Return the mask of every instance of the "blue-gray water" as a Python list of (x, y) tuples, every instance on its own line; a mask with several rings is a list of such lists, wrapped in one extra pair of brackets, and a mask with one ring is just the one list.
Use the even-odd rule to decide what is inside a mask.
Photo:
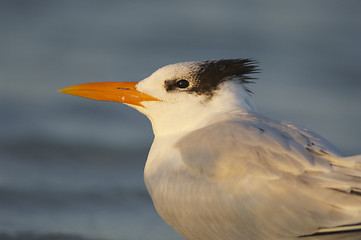
[(361, 28), (360, 1), (307, 0), (303, 1), (276, 0), (238, 1), (114, 1), (0, 0), (0, 239), (20, 240), (71, 239), (75, 240), (92, 239), (107, 240), (182, 239), (157, 216), (143, 183), (143, 167), (153, 137), (150, 124), (144, 116), (118, 103), (98, 102), (57, 93), (58, 89), (79, 83), (99, 81), (138, 81), (163, 65), (183, 61), (228, 58), (253, 58), (259, 60), (262, 71), (256, 84), (252, 86), (259, 111), (273, 118), (288, 120), (313, 129), (333, 142), (346, 154), (361, 153)]

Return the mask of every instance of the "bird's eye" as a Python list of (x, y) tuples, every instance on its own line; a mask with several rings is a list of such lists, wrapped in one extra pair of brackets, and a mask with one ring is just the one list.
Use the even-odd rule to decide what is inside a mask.
[(182, 80), (177, 81), (175, 84), (177, 88), (187, 88), (189, 86), (189, 82), (186, 80), (184, 79), (180, 79)]

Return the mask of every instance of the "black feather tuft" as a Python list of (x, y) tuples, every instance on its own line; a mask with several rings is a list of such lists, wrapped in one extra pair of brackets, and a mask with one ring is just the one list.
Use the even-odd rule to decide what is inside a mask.
[[(249, 74), (256, 73), (260, 72), (257, 65), (255, 61), (251, 59), (224, 59), (222, 60), (211, 60), (200, 62), (199, 68), (196, 72), (194, 78), (196, 79), (196, 83), (194, 87), (189, 90), (200, 94), (213, 95), (214, 91), (218, 88), (221, 83), (228, 80), (235, 79), (239, 80), (243, 84), (251, 83), (255, 78), (249, 76)], [(246, 90), (250, 92), (247, 88)]]

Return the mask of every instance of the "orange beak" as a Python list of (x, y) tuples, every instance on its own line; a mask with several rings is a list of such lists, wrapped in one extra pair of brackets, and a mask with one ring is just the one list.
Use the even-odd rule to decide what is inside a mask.
[(129, 104), (144, 107), (140, 102), (147, 101), (162, 101), (158, 99), (139, 91), (134, 87), (139, 83), (135, 82), (96, 82), (94, 83), (89, 83), (81, 84), (65, 88), (58, 91), (59, 92), (77, 96), (79, 96), (96, 100), (119, 102), (126, 104)]

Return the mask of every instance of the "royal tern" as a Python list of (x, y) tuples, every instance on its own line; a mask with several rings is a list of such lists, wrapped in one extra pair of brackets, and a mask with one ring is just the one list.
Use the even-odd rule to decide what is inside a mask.
[(60, 90), (60, 92), (99, 100), (112, 101), (124, 103), (146, 115), (151, 121), (155, 137), (149, 153), (144, 172), (146, 187), (160, 216), (181, 235), (190, 240), (295, 240), (338, 239), (361, 240), (361, 155), (345, 157), (329, 142), (310, 130), (287, 122), (272, 120), (257, 113), (251, 98), (251, 92), (246, 84), (253, 80), (249, 75), (257, 71), (256, 63), (249, 59), (230, 59), (180, 63), (165, 66), (140, 82), (104, 82), (80, 84)]

